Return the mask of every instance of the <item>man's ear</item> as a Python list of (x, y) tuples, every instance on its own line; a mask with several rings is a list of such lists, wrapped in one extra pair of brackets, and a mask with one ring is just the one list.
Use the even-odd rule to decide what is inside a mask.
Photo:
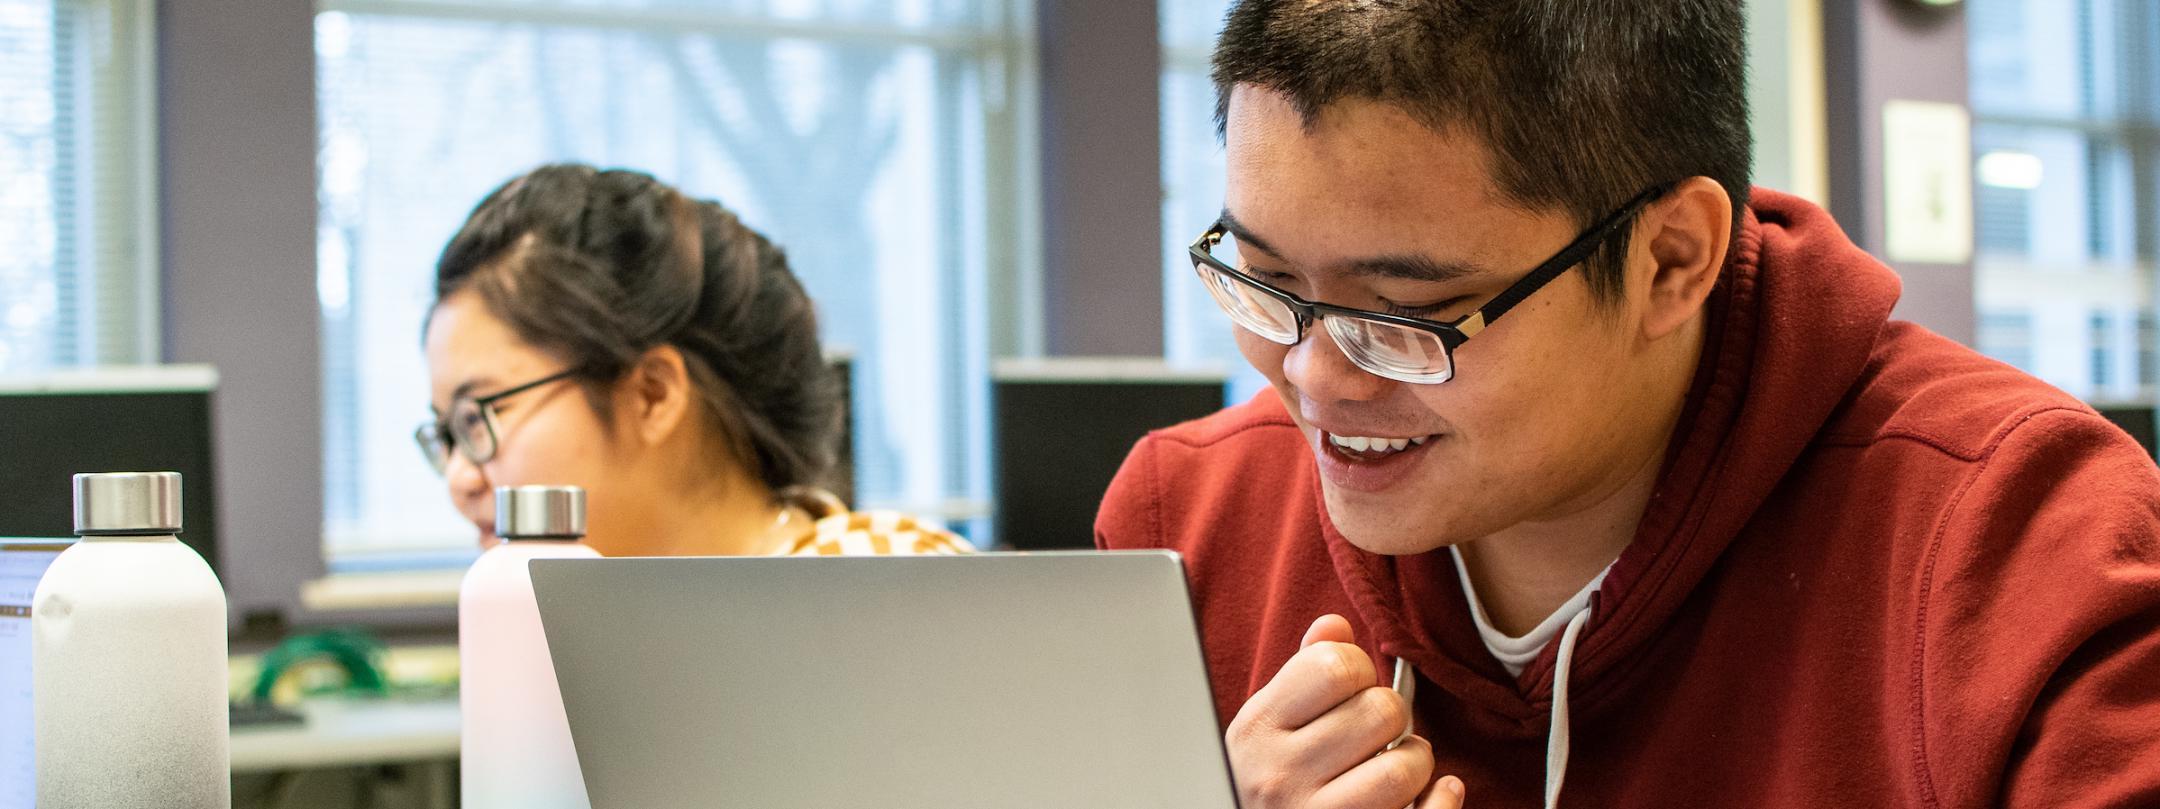
[(1644, 339), (1656, 340), (1676, 332), (1699, 312), (1719, 276), (1731, 246), (1733, 214), (1731, 199), (1718, 181), (1698, 176), (1682, 182), (1665, 196), (1649, 204), (1638, 218), (1631, 252), (1648, 257), (1648, 277), (1639, 281), (1647, 292), (1642, 323)]
[(622, 427), (644, 444), (653, 445), (675, 438), (683, 424), (696, 410), (698, 396), (681, 352), (673, 346), (662, 345), (649, 350), (633, 365), (620, 384), (617, 395), (618, 412)]

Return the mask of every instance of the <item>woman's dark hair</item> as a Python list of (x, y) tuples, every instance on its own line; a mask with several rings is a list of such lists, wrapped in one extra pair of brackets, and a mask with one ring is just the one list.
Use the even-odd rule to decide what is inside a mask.
[(669, 345), (681, 352), (691, 380), (730, 452), (775, 492), (825, 483), (841, 418), (837, 377), (822, 357), (812, 304), (779, 248), (715, 201), (693, 200), (647, 174), (572, 164), (546, 165), (507, 182), (482, 200), (439, 257), (435, 291), (437, 303), (468, 290), (526, 342), (565, 361), (585, 384), (587, 399), (603, 419), (611, 416), (607, 385), (621, 379), (647, 351)]

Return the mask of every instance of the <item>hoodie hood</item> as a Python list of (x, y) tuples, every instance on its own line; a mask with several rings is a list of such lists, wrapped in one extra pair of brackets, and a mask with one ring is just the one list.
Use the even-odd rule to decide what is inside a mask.
[[(1797, 197), (1757, 188), (1705, 312), (1705, 339), (1694, 382), (1668, 448), (1662, 472), (1635, 537), (1613, 564), (1574, 645), (1567, 707), (1578, 719), (1596, 716), (1624, 686), (1629, 662), (1659, 635), (1861, 378), (1899, 296), (1901, 283), (1887, 267), (1852, 244), (1824, 210)], [(1338, 576), (1382, 653), (1408, 662), (1431, 683), (1490, 713), (1493, 734), (1531, 738), (1548, 733), (1558, 643), (1552, 644), (1518, 676), (1510, 676), (1486, 649), (1470, 617), (1451, 556), (1445, 549), (1410, 557), (1388, 557), (1356, 549), (1328, 521), (1316, 479), (1311, 494), (1320, 504), (1322, 532)]]

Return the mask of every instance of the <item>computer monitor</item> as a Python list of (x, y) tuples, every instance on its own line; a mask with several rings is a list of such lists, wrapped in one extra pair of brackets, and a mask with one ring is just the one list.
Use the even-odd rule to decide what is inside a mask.
[(2126, 431), (2150, 454), (2160, 458), (2160, 440), (2156, 440), (2156, 434), (2160, 434), (2160, 413), (2156, 413), (2156, 406), (2152, 403), (2104, 403), (2094, 405), (2101, 415)]
[(998, 547), (1026, 550), (1092, 548), (1094, 518), (1108, 486), (1135, 443), (1150, 431), (1205, 416), (1224, 407), (1227, 375), (1219, 370), (1174, 368), (1159, 360), (1140, 358), (1055, 358), (1001, 361), (993, 367), (993, 460), (996, 493), (992, 538)]
[(62, 540), (23, 540), (0, 538), (0, 809), (32, 809), (34, 802), (34, 727), (32, 723), (32, 682), (30, 608), (36, 587), (46, 568), (69, 544)]
[(158, 366), (75, 370), (0, 376), (0, 429), (5, 431), (7, 446), (0, 463), (0, 536), (65, 538), (73, 535), (73, 474), (87, 472), (172, 471), (182, 475), (183, 542), (195, 549), (216, 570), (220, 569), (211, 401), (218, 377), (209, 366)]

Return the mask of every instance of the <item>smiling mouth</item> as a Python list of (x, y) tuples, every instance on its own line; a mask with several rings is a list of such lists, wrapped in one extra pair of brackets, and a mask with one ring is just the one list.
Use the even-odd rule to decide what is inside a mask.
[(1425, 435), (1408, 437), (1343, 436), (1323, 431), (1323, 440), (1331, 451), (1347, 460), (1355, 462), (1366, 462), (1382, 460), (1424, 445), (1437, 435)]

